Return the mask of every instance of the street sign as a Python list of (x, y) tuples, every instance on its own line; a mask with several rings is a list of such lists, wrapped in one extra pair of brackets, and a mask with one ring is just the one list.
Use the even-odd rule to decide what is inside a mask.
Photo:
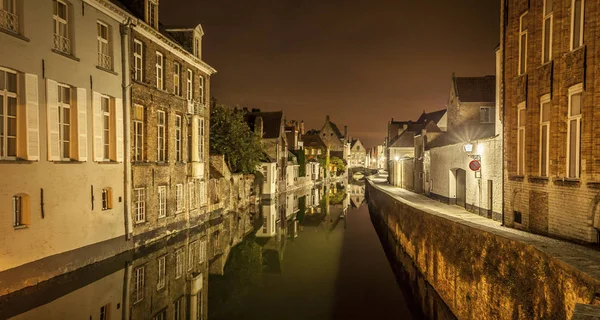
[(479, 171), (481, 167), (481, 165), (480, 161), (476, 160), (472, 160), (469, 164), (469, 168), (473, 171)]

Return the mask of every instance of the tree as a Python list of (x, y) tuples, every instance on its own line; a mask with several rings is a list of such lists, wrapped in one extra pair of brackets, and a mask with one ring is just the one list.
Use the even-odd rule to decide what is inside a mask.
[(211, 108), (210, 117), (210, 154), (221, 154), (225, 156), (225, 160), (232, 172), (241, 173), (254, 173), (260, 163), (263, 152), (260, 138), (253, 133), (247, 123), (245, 122), (243, 113), (239, 110), (218, 104)]
[(337, 174), (339, 175), (344, 173), (346, 168), (346, 167), (343, 160), (337, 157), (331, 157), (330, 163), (335, 166)]

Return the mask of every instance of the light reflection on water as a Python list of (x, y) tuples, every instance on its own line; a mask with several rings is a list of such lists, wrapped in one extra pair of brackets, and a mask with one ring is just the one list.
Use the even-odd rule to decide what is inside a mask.
[(409, 319), (421, 317), (421, 313), (410, 308), (416, 300), (400, 290), (364, 204), (364, 185), (338, 183), (279, 195), (278, 199), (266, 200), (245, 212), (232, 212), (214, 218), (200, 227), (180, 232), (146, 247), (135, 250), (0, 298), (0, 319), (179, 319), (321, 319), (386, 318)]

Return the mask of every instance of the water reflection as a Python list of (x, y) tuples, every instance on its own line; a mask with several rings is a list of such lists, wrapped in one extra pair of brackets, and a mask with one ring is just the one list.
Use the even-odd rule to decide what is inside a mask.
[[(361, 313), (351, 308), (361, 294), (368, 294), (371, 298), (359, 298), (370, 307), (377, 308), (380, 315), (395, 315), (404, 319), (412, 318), (402, 301), (406, 301), (397, 286), (378, 239), (369, 220), (364, 204), (364, 185), (340, 182), (299, 190), (281, 195), (277, 199), (265, 200), (244, 212), (214, 213), (202, 226), (175, 234), (153, 244), (112, 258), (0, 298), (0, 319), (197, 319), (329, 319)], [(387, 298), (394, 301), (383, 305)]]

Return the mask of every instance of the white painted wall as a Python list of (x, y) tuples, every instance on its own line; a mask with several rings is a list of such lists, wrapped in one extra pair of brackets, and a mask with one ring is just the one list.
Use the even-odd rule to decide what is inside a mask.
[(277, 191), (277, 176), (276, 163), (272, 163), (261, 163), (261, 167), (264, 177), (263, 185), (262, 190), (262, 194), (266, 196), (274, 196)]

